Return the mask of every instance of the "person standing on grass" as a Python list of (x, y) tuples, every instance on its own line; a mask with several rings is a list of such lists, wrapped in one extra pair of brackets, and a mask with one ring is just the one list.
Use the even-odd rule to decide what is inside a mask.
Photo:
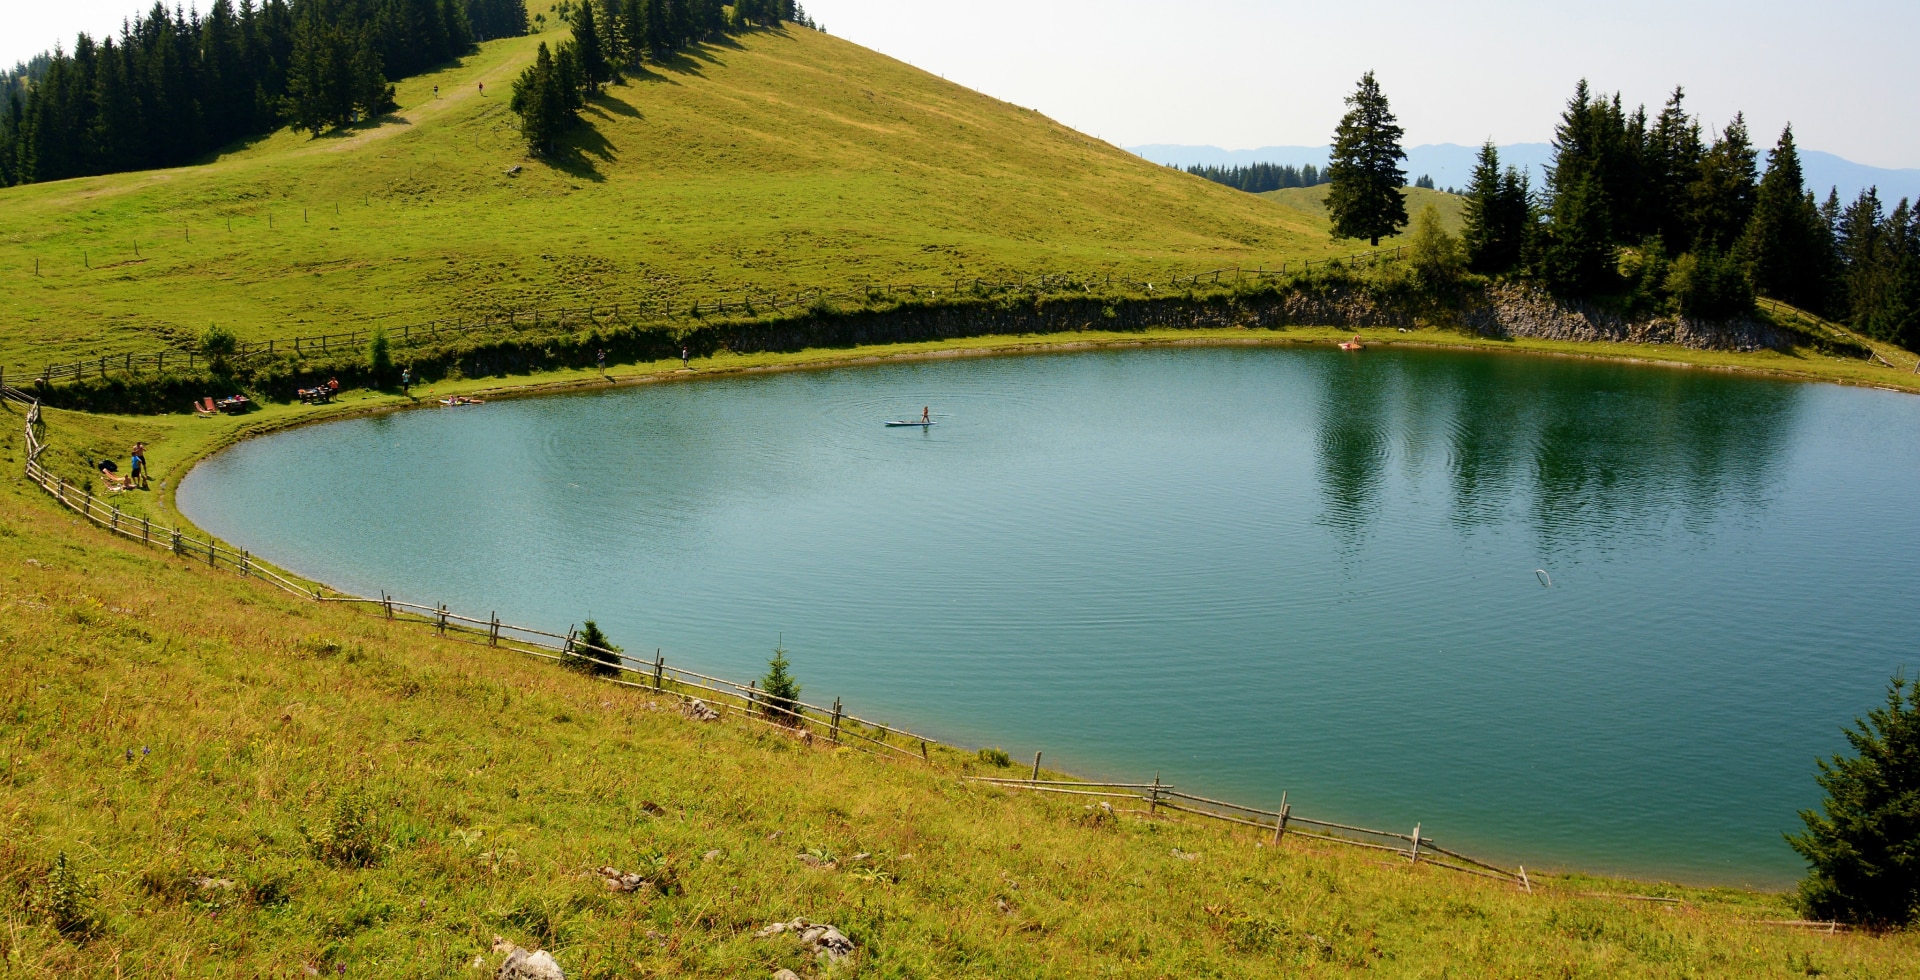
[(690, 357), (689, 347), (683, 346), (681, 357), (683, 364), (683, 369), (688, 369)]
[(604, 349), (599, 349), (596, 353), (597, 363), (599, 372), (604, 375), (606, 370), (606, 353)]
[(146, 457), (146, 448), (143, 442), (136, 442), (131, 453), (129, 476), (127, 482), (130, 487), (137, 486), (143, 490), (148, 488)]
[(410, 366), (403, 369), (400, 380), (402, 385), (403, 395), (408, 395), (412, 378)]

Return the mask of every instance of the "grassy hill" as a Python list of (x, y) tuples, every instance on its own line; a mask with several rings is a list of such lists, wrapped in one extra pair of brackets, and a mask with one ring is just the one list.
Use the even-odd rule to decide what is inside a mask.
[(381, 317), (404, 323), (455, 313), (640, 299), (737, 297), (741, 291), (1022, 277), (1049, 271), (1115, 271), (1151, 276), (1350, 252), (1327, 239), (1324, 223), (1136, 157), (1027, 110), (990, 98), (835, 37), (793, 26), (709, 44), (593, 99), (586, 122), (555, 166), (527, 158), (506, 106), (511, 81), (550, 35), (492, 42), (458, 65), (398, 84), (399, 110), (376, 125), (315, 139), (286, 130), (199, 166), (0, 189), (1, 363), (17, 367), (187, 342), (216, 322), (249, 339), (310, 334)]
[[(1464, 221), (1464, 198), (1444, 191), (1409, 186), (1404, 188), (1408, 216), (1414, 219), (1429, 204), (1435, 205), (1441, 216), (1443, 227), (1454, 235), (1460, 234)], [(1317, 219), (1324, 227), (1329, 218), (1326, 203), (1329, 186), (1325, 184), (1306, 188), (1287, 188), (1263, 193), (1258, 195), (1287, 209)], [(1382, 239), (1382, 247), (1401, 245), (1407, 237), (1403, 235)], [(1412, 232), (1410, 224), (1406, 232)]]
[[(1005, 772), (949, 754), (931, 766), (806, 745), (745, 721), (702, 723), (681, 716), (670, 699), (287, 594), (77, 526), (34, 488), (11, 476), (0, 487), (0, 976), (489, 976), (493, 936), (553, 950), (570, 977), (766, 977), (779, 967), (825, 976), (794, 940), (753, 937), (766, 924), (801, 917), (838, 925), (858, 946), (846, 975), (879, 977), (1286, 976), (1907, 976), (1920, 949), (1920, 936), (1813, 935), (1759, 921), (1793, 916), (1779, 896), (1569, 877), (1538, 880), (1535, 893), (1366, 851), (1294, 840), (1273, 849), (1264, 835), (1125, 810), (1110, 818), (1070, 798), (1029, 798), (961, 782), (965, 771)], [(608, 891), (593, 871), (603, 865), (651, 875), (665, 887), (627, 895)], [(106, 437), (115, 420), (55, 413), (53, 440)], [(0, 464), (18, 472), (19, 407), (0, 409)]]

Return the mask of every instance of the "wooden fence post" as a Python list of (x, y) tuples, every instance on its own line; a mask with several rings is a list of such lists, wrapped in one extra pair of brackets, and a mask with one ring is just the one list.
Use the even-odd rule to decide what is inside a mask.
[(110, 530), (117, 532), (119, 527), (121, 513), (119, 508), (116, 506), (111, 509), (110, 516)]
[(170, 545), (172, 553), (177, 556), (181, 554), (182, 548), (182, 535), (180, 529), (176, 528), (171, 531), (171, 538)]
[(833, 708), (830, 732), (830, 737), (833, 744), (838, 745), (842, 713), (842, 701), (837, 696)]
[(1037, 782), (1039, 772), (1042, 753), (1036, 750), (1030, 781)]
[(1421, 825), (1416, 823), (1412, 836), (1412, 847), (1410, 858), (1410, 863), (1417, 863), (1419, 855), (1420, 837)]
[(215, 567), (216, 563), (216, 556), (217, 548), (213, 540), (210, 537), (207, 542), (208, 558), (209, 567)]
[(1283, 797), (1277, 818), (1273, 838), (1273, 845), (1277, 847), (1282, 841), (1290, 815), (1290, 805), (1287, 801), (1287, 793), (1283, 790)]
[(664, 663), (664, 659), (659, 648), (657, 648), (653, 675), (656, 692), (662, 689)]
[(151, 528), (150, 519), (142, 518), (142, 537), (143, 543), (151, 544)]
[(392, 600), (392, 596), (383, 590), (383, 605), (385, 613), (387, 619), (392, 620), (394, 617)]
[(500, 624), (497, 615), (497, 611), (490, 612), (490, 624), (489, 645), (497, 647), (499, 642)]
[(244, 577), (250, 577), (251, 573), (250, 560), (250, 553), (244, 549), (241, 553), (240, 574)]
[(1152, 816), (1157, 813), (1157, 806), (1160, 789), (1160, 774), (1156, 773), (1151, 791), (1150, 806), (1149, 812)]
[(441, 602), (438, 606), (436, 627), (438, 634), (444, 637), (446, 633), (447, 623), (447, 606)]
[(930, 766), (930, 754), (927, 742), (922, 738), (920, 745), (923, 757), (923, 761)]

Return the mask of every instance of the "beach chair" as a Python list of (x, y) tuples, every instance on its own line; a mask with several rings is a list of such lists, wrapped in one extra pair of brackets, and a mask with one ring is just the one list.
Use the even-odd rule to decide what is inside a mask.
[(194, 403), (193, 408), (196, 416), (204, 418), (212, 417), (218, 414), (218, 410), (215, 406), (213, 398), (209, 396)]

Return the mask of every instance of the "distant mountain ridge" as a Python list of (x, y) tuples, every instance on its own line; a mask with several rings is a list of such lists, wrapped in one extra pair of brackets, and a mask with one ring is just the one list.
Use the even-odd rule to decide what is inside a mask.
[[(1880, 198), (1889, 204), (1903, 197), (1920, 201), (1920, 169), (1885, 169), (1859, 164), (1829, 153), (1804, 149), (1800, 151), (1808, 187), (1823, 201), (1829, 188), (1837, 189), (1843, 202), (1852, 200), (1866, 187), (1878, 186)], [(1227, 166), (1264, 162), (1301, 166), (1325, 167), (1330, 147), (1276, 146), (1245, 150), (1225, 150), (1218, 147), (1156, 144), (1124, 148), (1151, 161), (1185, 168), (1193, 164)], [(1410, 181), (1424, 174), (1432, 177), (1437, 187), (1461, 189), (1468, 185), (1479, 147), (1454, 144), (1427, 144), (1408, 148), (1407, 173)], [(1552, 159), (1551, 145), (1544, 143), (1523, 143), (1498, 147), (1503, 164), (1527, 167), (1537, 188), (1544, 179), (1544, 168)], [(1764, 170), (1766, 147), (1762, 147), (1761, 166)]]

